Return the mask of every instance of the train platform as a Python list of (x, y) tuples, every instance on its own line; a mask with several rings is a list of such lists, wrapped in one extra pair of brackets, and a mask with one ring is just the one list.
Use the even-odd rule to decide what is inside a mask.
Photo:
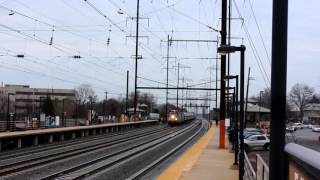
[(39, 139), (43, 137), (47, 139), (48, 143), (52, 143), (54, 140), (61, 141), (68, 137), (72, 139), (78, 137), (82, 137), (86, 136), (106, 133), (111, 132), (121, 131), (123, 129), (129, 129), (134, 127), (141, 126), (149, 125), (159, 123), (155, 120), (145, 120), (143, 121), (131, 122), (117, 123), (113, 123), (93, 125), (84, 126), (64, 127), (55, 128), (41, 129), (21, 131), (7, 132), (0, 132), (0, 151), (1, 153), (3, 141), (10, 140), (16, 141), (17, 148), (22, 148), (23, 142), (30, 138), (34, 139), (33, 140), (33, 145), (39, 145)]
[(165, 170), (158, 178), (158, 180), (165, 180), (169, 179), (174, 180), (192, 180), (196, 179), (207, 180), (213, 180), (217, 179), (222, 180), (232, 180), (238, 178), (238, 166), (233, 166), (234, 158), (234, 154), (230, 150), (230, 146), (224, 149), (219, 149), (218, 145), (219, 143), (219, 129), (214, 125), (212, 125), (208, 132), (202, 137), (189, 149), (178, 159)]

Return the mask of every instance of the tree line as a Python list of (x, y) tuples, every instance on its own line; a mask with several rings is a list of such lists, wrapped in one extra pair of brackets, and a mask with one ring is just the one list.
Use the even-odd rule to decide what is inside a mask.
[[(308, 108), (309, 108), (311, 104), (316, 103), (314, 104), (320, 103), (320, 94), (316, 92), (314, 88), (309, 86), (309, 85), (302, 83), (297, 83), (291, 87), (291, 89), (288, 94), (287, 99), (287, 116), (288, 120), (299, 121), (303, 121), (304, 114), (307, 109)], [(262, 92), (257, 95), (251, 97), (251, 100), (252, 99), (258, 102), (261, 107), (269, 108), (270, 110), (271, 106), (271, 91), (269, 88), (265, 88)], [(297, 118), (297, 114), (298, 112), (298, 116)]]
[[(111, 98), (100, 100), (98, 100), (97, 96), (91, 86), (87, 84), (82, 84), (76, 88), (76, 98), (78, 102), (77, 107), (78, 105), (78, 113), (79, 117), (86, 117), (88, 110), (92, 109), (100, 115), (109, 115), (118, 117), (121, 113), (125, 113), (126, 109), (126, 102), (127, 104), (126, 97), (120, 96), (116, 98)], [(165, 104), (157, 104), (157, 101), (153, 94), (137, 91), (137, 98), (138, 96), (137, 103), (139, 104), (143, 104), (147, 105), (147, 109), (148, 113), (159, 113), (163, 118), (166, 114)], [(128, 94), (128, 108), (134, 108), (134, 91)], [(169, 103), (168, 108), (170, 110), (175, 108), (175, 106)]]

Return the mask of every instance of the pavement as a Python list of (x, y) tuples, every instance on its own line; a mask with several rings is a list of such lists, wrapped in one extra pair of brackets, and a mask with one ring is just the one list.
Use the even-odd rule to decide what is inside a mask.
[(320, 132), (312, 132), (312, 130), (311, 129), (303, 128), (305, 129), (298, 130), (294, 132), (296, 140), (296, 143), (306, 147), (314, 150), (320, 152), (320, 142), (319, 140)]
[(215, 179), (224, 180), (232, 180), (238, 178), (238, 166), (233, 166), (234, 158), (234, 154), (230, 152), (230, 148), (229, 144), (225, 149), (218, 149), (219, 137), (219, 129), (214, 125), (212, 125), (208, 132), (202, 137), (188, 150), (179, 158), (164, 171), (157, 179), (160, 180), (193, 180), (197, 179), (206, 180), (211, 180)]
[[(293, 142), (303, 146), (314, 150), (320, 152), (320, 142), (319, 140), (320, 132), (312, 132), (312, 130), (307, 128), (303, 128), (305, 129), (299, 129), (297, 130), (292, 133), (287, 133), (286, 136), (286, 143)], [(256, 154), (258, 154), (263, 158), (267, 165), (268, 163), (269, 165), (269, 151), (266, 151), (262, 149), (254, 149), (256, 150), (251, 150), (248, 152), (248, 157), (254, 169), (256, 169)]]

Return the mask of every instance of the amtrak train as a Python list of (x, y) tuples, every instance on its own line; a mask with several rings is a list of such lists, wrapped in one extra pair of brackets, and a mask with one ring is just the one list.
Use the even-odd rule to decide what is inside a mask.
[(195, 118), (196, 120), (195, 114), (190, 112), (183, 112), (175, 110), (171, 110), (170, 112), (169, 110), (168, 117), (168, 124), (171, 125), (177, 125), (194, 120)]

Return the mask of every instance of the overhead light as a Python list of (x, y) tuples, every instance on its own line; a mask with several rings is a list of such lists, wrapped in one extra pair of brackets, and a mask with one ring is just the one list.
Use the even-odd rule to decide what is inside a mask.
[(123, 14), (124, 14), (123, 10), (121, 9), (119, 9), (117, 13), (122, 15)]
[(17, 54), (16, 57), (20, 58), (24, 58), (24, 54)]
[(15, 14), (12, 10), (11, 10), (9, 14), (7, 15), (11, 16)]
[(242, 45), (238, 47), (239, 46), (233, 46), (223, 45), (219, 47), (218, 48), (218, 53), (222, 55), (225, 55), (229, 53), (233, 53), (237, 51), (243, 51), (245, 50), (245, 46)]
[(224, 78), (225, 80), (237, 78), (239, 76), (235, 75), (228, 75), (230, 76), (225, 76)]

